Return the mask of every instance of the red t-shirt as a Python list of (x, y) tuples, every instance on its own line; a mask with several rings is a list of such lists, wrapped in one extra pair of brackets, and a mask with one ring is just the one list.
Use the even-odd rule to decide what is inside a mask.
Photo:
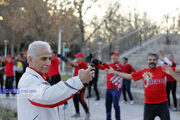
[[(156, 69), (152, 69), (146, 68), (139, 71), (135, 72), (131, 74), (135, 82), (136, 81), (142, 79), (143, 79), (143, 84), (145, 92), (144, 91), (145, 97), (145, 103), (150, 104), (157, 104), (161, 103), (165, 101), (167, 101), (167, 96), (165, 82), (165, 77), (167, 74), (163, 71), (162, 66), (158, 66)], [(175, 68), (172, 69), (175, 70)]]
[(78, 65), (78, 67), (75, 67), (74, 74), (74, 76), (78, 76), (78, 71), (81, 69), (87, 69), (88, 68), (86, 63), (83, 61), (79, 63), (76, 61), (75, 63), (79, 64)]
[[(167, 75), (166, 79), (167, 77), (167, 82), (177, 81), (175, 79), (169, 75)], [(173, 60), (171, 68), (172, 67), (176, 67), (176, 64)]]
[(6, 77), (14, 76), (13, 70), (14, 62), (15, 61), (11, 60), (10, 63), (6, 61), (5, 62), (5, 73)]
[(55, 56), (53, 57), (52, 58), (50, 67), (48, 71), (47, 77), (51, 77), (57, 75), (61, 74), (60, 73), (59, 70), (59, 66), (60, 62), (58, 58)]
[[(122, 87), (122, 78), (121, 78), (117, 75), (111, 74), (107, 74), (107, 89), (121, 89)], [(123, 65), (119, 63), (113, 64), (114, 63), (110, 64), (106, 64), (106, 63), (103, 65), (98, 64), (97, 67), (98, 68), (103, 70), (107, 68), (108, 69), (110, 67), (112, 67), (114, 70), (122, 72), (124, 71)]]
[(124, 66), (123, 64), (124, 70), (124, 72), (129, 74), (137, 71), (129, 64), (125, 64)]

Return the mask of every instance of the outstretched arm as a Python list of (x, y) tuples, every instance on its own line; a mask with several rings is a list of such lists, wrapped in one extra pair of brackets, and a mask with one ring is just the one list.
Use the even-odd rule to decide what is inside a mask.
[(132, 74), (129, 74), (121, 72), (115, 71), (111, 66), (110, 69), (106, 69), (105, 71), (109, 74), (115, 74), (123, 78), (124, 79), (128, 79), (129, 80), (133, 79), (131, 75)]
[(78, 67), (78, 64), (72, 61), (68, 60), (68, 58), (60, 54), (57, 55), (57, 56), (68, 65), (75, 67)]
[[(176, 81), (180, 82), (180, 75), (179, 75), (175, 72), (173, 71), (171, 67), (169, 67), (166, 65), (164, 65), (163, 68), (164, 72), (172, 76)], [(176, 70), (175, 69), (175, 71), (176, 71)]]
[(66, 62), (67, 65), (70, 65), (74, 67), (78, 67), (78, 64), (74, 62), (70, 61)]
[(176, 67), (175, 70), (176, 73), (180, 73), (180, 67)]

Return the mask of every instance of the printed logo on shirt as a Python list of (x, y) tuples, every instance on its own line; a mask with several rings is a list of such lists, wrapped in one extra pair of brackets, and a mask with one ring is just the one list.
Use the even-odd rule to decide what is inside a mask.
[(146, 72), (143, 74), (144, 82), (144, 86), (146, 89), (149, 85), (149, 82), (152, 78), (152, 73), (148, 72)]
[(165, 84), (165, 79), (152, 79), (153, 75), (151, 74), (153, 73), (147, 72), (143, 74), (144, 84), (145, 89), (146, 88), (150, 85), (163, 84)]

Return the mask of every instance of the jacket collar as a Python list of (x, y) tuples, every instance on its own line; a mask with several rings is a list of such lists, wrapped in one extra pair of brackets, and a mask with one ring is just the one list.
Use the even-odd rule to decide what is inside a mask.
[(45, 77), (42, 75), (37, 71), (31, 67), (27, 67), (26, 70), (26, 72), (34, 75), (39, 78), (40, 77), (46, 81), (46, 77)]

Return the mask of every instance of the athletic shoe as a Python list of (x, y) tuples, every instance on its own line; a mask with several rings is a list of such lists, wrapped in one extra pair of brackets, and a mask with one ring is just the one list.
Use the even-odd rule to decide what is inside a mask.
[(85, 98), (91, 98), (91, 95), (89, 95)]
[(90, 116), (90, 114), (88, 113), (86, 113), (85, 120), (89, 120)]
[(100, 99), (98, 96), (95, 100), (95, 101), (99, 101)]
[(124, 100), (120, 103), (125, 104), (128, 102)]
[(178, 108), (174, 107), (173, 106), (172, 111), (177, 111), (177, 109)]
[(77, 113), (71, 116), (73, 118), (80, 117), (80, 113)]
[(134, 103), (133, 99), (132, 101), (131, 99), (130, 104), (133, 105)]

